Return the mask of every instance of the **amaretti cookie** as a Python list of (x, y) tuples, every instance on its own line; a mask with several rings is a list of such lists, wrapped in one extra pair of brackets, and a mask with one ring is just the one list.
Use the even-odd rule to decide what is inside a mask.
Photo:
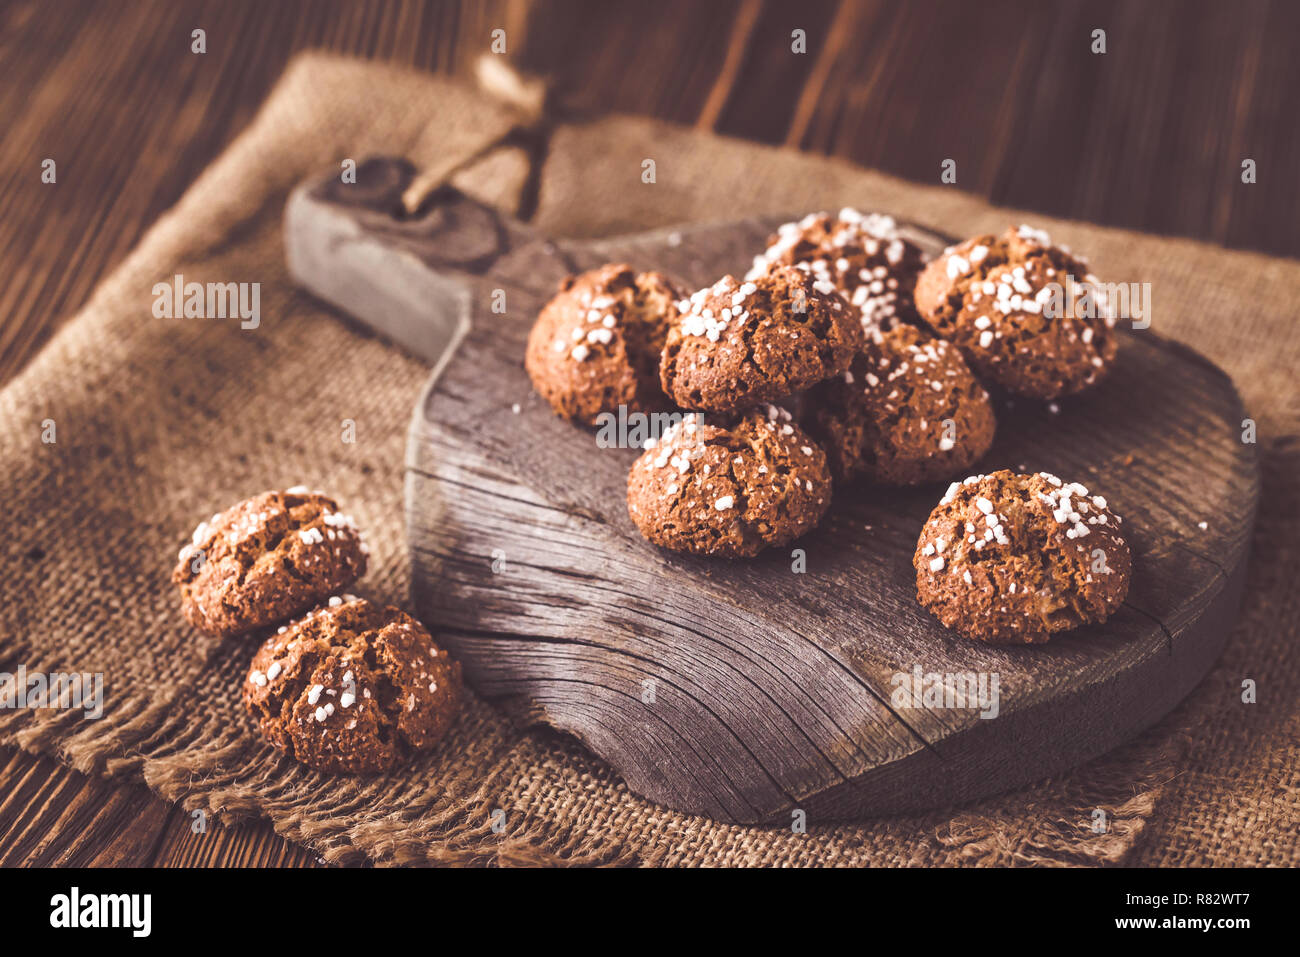
[(746, 278), (753, 280), (774, 265), (793, 265), (808, 270), (816, 280), (830, 282), (853, 305), (866, 331), (890, 329), (899, 322), (915, 323), (918, 319), (912, 294), (918, 277), (926, 262), (920, 248), (899, 234), (894, 218), (877, 214), (864, 214), (847, 206), (834, 217), (827, 213), (813, 213), (796, 222), (782, 224), (762, 255), (757, 256)]
[(227, 636), (250, 632), (302, 612), (358, 579), (366, 569), (368, 549), (353, 519), (340, 511), (336, 500), (301, 486), (284, 491), (266, 492), (238, 504), (198, 525), (189, 543), (181, 549), (172, 577), (181, 594), (183, 614), (194, 626), (212, 635)]
[(756, 279), (741, 281), (729, 275), (680, 304), (682, 314), (669, 332), (660, 368), (663, 389), (682, 408), (731, 414), (757, 404), (782, 399), (845, 370), (864, 341), (861, 326), (833, 285), (794, 267), (776, 266)]
[(916, 285), (915, 296), (918, 312), (935, 333), (959, 346), (974, 370), (1013, 393), (1038, 399), (1052, 399), (1077, 392), (1101, 379), (1116, 354), (1115, 319), (1104, 291), (1083, 261), (1051, 242), (1044, 232), (1025, 226), (1009, 228), (1003, 236), (979, 235), (951, 249), (926, 267)]
[(673, 550), (723, 557), (752, 557), (767, 547), (785, 545), (817, 526), (831, 502), (831, 482), (823, 451), (795, 425), (787, 411), (769, 406), (744, 413), (735, 424), (725, 428), (704, 424), (702, 415), (690, 415), (670, 428), (633, 464), (628, 481), (628, 507), (630, 516), (643, 535), (653, 543)]
[(965, 473), (992, 445), (996, 424), (991, 397), (975, 378), (956, 348), (945, 340), (933, 338), (914, 327), (899, 325), (888, 331), (868, 332), (866, 345), (847, 372), (816, 387), (807, 395), (806, 427), (825, 449), (832, 474), (839, 482), (861, 476), (875, 482), (894, 485), (910, 485), (950, 478)]
[(1041, 643), (1052, 635), (1085, 624), (1104, 622), (1127, 596), (1131, 572), (1130, 550), (1119, 532), (1120, 519), (1109, 510), (1105, 499), (1077, 483), (1067, 483), (1049, 473), (1019, 474), (1004, 470), (953, 483), (923, 527), (914, 557), (918, 598), (944, 625), (969, 638), (996, 643)]
[(454, 722), (462, 697), (461, 666), (438, 648), (422, 624), (399, 610), (355, 598), (337, 596), (302, 619), (280, 629), (257, 651), (243, 686), (243, 699), (261, 734), (279, 751), (319, 771), (354, 773), (386, 771), (438, 742)]
[(524, 365), (534, 386), (559, 416), (585, 424), (594, 424), (602, 412), (616, 413), (621, 404), (630, 412), (646, 413), (670, 407), (660, 385), (659, 363), (669, 327), (677, 317), (677, 303), (683, 294), (658, 272), (638, 272), (626, 264), (610, 264), (564, 280), (557, 294), (542, 308), (529, 337)]

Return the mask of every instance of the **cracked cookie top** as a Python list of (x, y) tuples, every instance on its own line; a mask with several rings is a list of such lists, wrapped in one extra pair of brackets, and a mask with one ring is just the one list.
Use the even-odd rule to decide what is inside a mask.
[(1126, 598), (1131, 572), (1131, 553), (1119, 530), (1120, 518), (1111, 512), (1105, 499), (1077, 483), (1068, 483), (1048, 473), (1019, 474), (1003, 470), (953, 483), (923, 527), (914, 556), (918, 598), (944, 625), (969, 638), (998, 643), (1039, 643), (1060, 632), (1107, 619)]
[(395, 608), (377, 605), (351, 596), (337, 596), (268, 639), (254, 657), (243, 686), (243, 702), (264, 737), (281, 752), (317, 770), (344, 773), (370, 773), (388, 770), (441, 739), (454, 722), (462, 697), (461, 666), (435, 645), (429, 633), (418, 621)]
[(181, 592), (183, 612), (192, 625), (212, 635), (225, 636), (245, 633), (279, 622), (312, 606), (364, 574), (368, 550), (352, 518), (339, 511), (336, 501), (322, 493), (297, 487), (284, 491), (269, 491), (240, 503), (200, 524), (180, 553), (172, 578)]
[(831, 483), (824, 452), (793, 423), (787, 411), (769, 406), (747, 412), (729, 427), (706, 426), (701, 415), (690, 415), (669, 430), (633, 464), (628, 481), (628, 509), (633, 522), (649, 541), (669, 549), (722, 557), (752, 557), (767, 547), (785, 545), (817, 526), (831, 502)]
[(663, 275), (655, 272), (638, 273), (627, 264), (610, 264), (564, 280), (558, 293), (543, 307), (531, 331), (524, 364), (536, 391), (564, 418), (593, 426), (601, 412), (616, 413), (621, 404), (630, 412), (653, 412), (671, 407), (659, 384), (659, 362), (669, 327), (676, 318), (679, 292)]
[(945, 340), (933, 338), (913, 326), (898, 325), (887, 332), (870, 331), (866, 345), (847, 372), (818, 386), (809, 394), (805, 425), (826, 451), (833, 476), (840, 482), (858, 477), (893, 485), (910, 485), (946, 479), (962, 474), (991, 447), (995, 431), (995, 416), (990, 396), (974, 377), (958, 350)]
[(756, 279), (741, 281), (729, 275), (680, 304), (683, 314), (669, 332), (660, 368), (664, 390), (681, 408), (730, 414), (757, 404), (783, 399), (845, 370), (864, 341), (861, 325), (833, 284), (794, 267), (776, 266)]
[(915, 301), (922, 318), (936, 334), (955, 343), (977, 374), (988, 377), (1010, 392), (1038, 399), (1052, 399), (1079, 392), (1101, 379), (1117, 352), (1114, 311), (1106, 290), (1083, 262), (1039, 230), (1024, 226), (1009, 229), (1001, 236), (979, 235), (951, 249), (926, 267), (916, 285)]
[(809, 272), (814, 279), (831, 282), (856, 311), (866, 332), (887, 331), (901, 322), (914, 323), (918, 320), (913, 298), (915, 283), (926, 261), (920, 248), (899, 234), (897, 223), (889, 215), (866, 214), (847, 207), (834, 216), (824, 212), (809, 214), (799, 221), (782, 224), (745, 278), (754, 279), (768, 271), (772, 265), (794, 265)]

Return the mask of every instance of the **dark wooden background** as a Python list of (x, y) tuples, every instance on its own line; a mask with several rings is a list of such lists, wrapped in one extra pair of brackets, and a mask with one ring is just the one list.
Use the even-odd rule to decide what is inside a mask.
[[(738, 136), (830, 153), (916, 180), (936, 182), (943, 158), (957, 160), (958, 185), (1009, 206), (1295, 256), (1300, 250), (1300, 135), (1295, 98), (1300, 88), (1300, 2), (1193, 0), (1086, 2), (921, 0), (858, 3), (851, 0), (662, 0), (652, 3), (492, 0), (488, 2), (309, 2), (305, 0), (182, 0), (94, 3), (77, 0), (0, 0), (0, 384), (15, 374), (192, 180), (245, 126), (293, 52), (313, 47), (464, 74), (501, 26), (517, 63), (555, 79), (569, 108), (642, 113)], [(0, 748), (0, 864), (305, 865), (315, 860), (259, 823), (192, 834), (189, 817), (143, 789), (88, 779), (47, 759)], [(58, 162), (58, 186), (40, 184), (40, 163), (49, 156)], [(1256, 185), (1240, 186), (1241, 161), (1249, 157), (1259, 165)], [(1093, 28), (1106, 29), (1108, 53), (1098, 57), (1089, 50)], [(207, 30), (207, 54), (190, 54), (190, 32)], [(790, 33), (807, 31), (807, 54), (791, 55)]]

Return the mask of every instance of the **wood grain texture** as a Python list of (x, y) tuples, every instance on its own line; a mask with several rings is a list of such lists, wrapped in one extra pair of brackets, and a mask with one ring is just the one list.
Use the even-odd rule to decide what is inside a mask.
[[(1101, 386), (1052, 408), (1022, 400), (1002, 406), (998, 441), (981, 467), (1048, 471), (1089, 485), (1121, 515), (1134, 557), (1134, 584), (1122, 609), (1108, 621), (1032, 649), (985, 646), (946, 633), (917, 603), (911, 558), (917, 534), (944, 485), (903, 491), (859, 486), (839, 490), (824, 525), (795, 544), (807, 557), (807, 572), (795, 574), (788, 549), (735, 563), (674, 554), (645, 543), (625, 511), (627, 471), (640, 448), (601, 448), (592, 433), (558, 419), (532, 389), (520, 362), (532, 319), (566, 273), (618, 260), (665, 272), (695, 289), (746, 266), (780, 221), (746, 221), (583, 243), (549, 240), (453, 192), (414, 219), (393, 217), (393, 201), (414, 171), (401, 161), (373, 160), (358, 172), (359, 191), (329, 178), (295, 197), (287, 227), (290, 249), (315, 242), (317, 255), (296, 274), (299, 281), (401, 342), (428, 349), (430, 326), (447, 349), (413, 417), (408, 449), (407, 526), (417, 612), (459, 659), (474, 687), (524, 717), (575, 735), (622, 774), (634, 791), (677, 809), (742, 823), (786, 819), (796, 807), (828, 819), (915, 811), (973, 800), (1063, 771), (1115, 747), (1164, 715), (1201, 679), (1218, 655), (1237, 610), (1258, 491), (1254, 446), (1239, 441), (1244, 412), (1230, 380), (1208, 361), (1145, 330), (1127, 333), (1114, 368)], [(998, 675), (999, 713), (985, 720), (976, 708), (903, 707), (896, 699), (896, 675), (922, 672)], [(936, 256), (950, 240), (912, 228), (909, 237)], [(490, 309), (504, 292), (506, 313)]]
[[(488, 29), (504, 24), (524, 65), (552, 74), (583, 109), (646, 113), (775, 144), (789, 141), (797, 105), (811, 101), (798, 143), (920, 179), (930, 177), (940, 131), (959, 130), (977, 164), (960, 184), (1008, 204), (1293, 255), (1300, 254), (1300, 184), (1285, 172), (1300, 167), (1300, 129), (1292, 120), (1291, 94), (1300, 84), (1300, 60), (1291, 54), (1300, 6), (1259, 0), (1224, 5), (1211, 0), (1135, 5), (1081, 0), (1053, 5), (997, 2), (981, 20), (926, 4), (870, 4), (850, 42), (842, 43), (817, 98), (804, 93), (815, 64), (826, 55), (828, 29), (852, 3), (826, 0), (762, 1), (752, 28), (737, 30), (747, 2), (683, 3), (646, 12), (607, 2), (309, 2), (305, 0), (145, 0), (124, 5), (75, 0), (8, 0), (0, 9), (0, 115), (6, 123), (0, 151), (0, 384), (19, 370), (211, 159), (244, 127), (294, 51), (317, 47), (439, 71), (463, 71), (483, 47)], [(63, 775), (103, 799), (98, 783), (5, 748), (0, 790), (9, 792), (28, 774)], [(1077, 35), (1095, 24), (1109, 29), (1112, 47), (1105, 64), (1075, 61)], [(116, 828), (92, 821), (84, 837), (124, 863), (150, 863), (126, 851)], [(1042, 53), (1033, 73), (1010, 85), (1006, 52), (1012, 42)], [(1244, 152), (1261, 160), (1261, 182), (1246, 189), (1221, 175)], [(189, 31), (200, 24), (209, 31), (209, 51), (201, 60), (189, 52)], [(790, 56), (789, 33), (795, 24), (809, 32), (809, 54)], [(48, 155), (60, 163), (57, 188), (39, 183), (40, 161)], [(140, 813), (166, 825), (168, 808), (145, 802)], [(55, 809), (76, 795), (67, 787), (44, 793)], [(1011, 130), (995, 155), (984, 130)], [(958, 52), (998, 50), (975, 67)], [(271, 832), (249, 825), (235, 830), (282, 844)], [(0, 829), (0, 853), (23, 833)], [(643, 28), (647, 17), (669, 27), (652, 35)]]

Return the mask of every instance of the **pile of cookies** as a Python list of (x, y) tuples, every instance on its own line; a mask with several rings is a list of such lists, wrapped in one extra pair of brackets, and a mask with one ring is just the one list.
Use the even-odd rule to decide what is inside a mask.
[(452, 725), (462, 698), (461, 670), (419, 622), (397, 609), (339, 593), (365, 573), (368, 550), (356, 523), (327, 495), (301, 486), (254, 496), (201, 523), (181, 551), (172, 577), (180, 593), (184, 616), (197, 628), (216, 637), (262, 636), (243, 687), (243, 702), (262, 735), (281, 752), (317, 770), (350, 773), (386, 771), (436, 743)]
[[(1053, 293), (1102, 295), (1085, 263), (1029, 226), (971, 238), (930, 263), (889, 218), (845, 209), (836, 216), (817, 213), (781, 227), (743, 279), (728, 275), (688, 296), (662, 274), (613, 263), (566, 280), (535, 321), (524, 362), (534, 386), (561, 417), (594, 426), (603, 414), (676, 412), (677, 420), (632, 465), (627, 484), (628, 514), (647, 540), (671, 550), (738, 559), (788, 544), (819, 525), (838, 490), (855, 481), (905, 487), (951, 479), (964, 473), (992, 447), (997, 422), (987, 384), (1014, 395), (1051, 400), (1099, 382), (1117, 353), (1113, 319), (1103, 304), (1094, 318), (1048, 307)], [(461, 670), (417, 620), (342, 592), (366, 571), (367, 549), (355, 522), (323, 493), (296, 487), (243, 501), (197, 526), (173, 573), (185, 617), (198, 629), (221, 638), (256, 635), (262, 640), (243, 685), (243, 703), (265, 740), (293, 759), (318, 770), (351, 773), (386, 771), (438, 742), (454, 722), (463, 694)], [(1104, 498), (1049, 474), (1000, 471), (953, 481), (922, 529), (914, 557), (918, 598), (946, 627), (983, 641), (1035, 643), (1079, 625), (1104, 621), (1126, 597), (1132, 560)]]
[[(534, 386), (559, 416), (590, 426), (605, 414), (678, 412), (677, 421), (647, 446), (630, 471), (627, 488), (628, 513), (646, 539), (666, 549), (741, 559), (789, 543), (819, 525), (837, 491), (857, 481), (905, 487), (962, 477), (992, 446), (997, 422), (989, 389), (1045, 401), (1079, 392), (1101, 380), (1116, 355), (1115, 321), (1087, 264), (1027, 225), (969, 239), (930, 263), (889, 217), (844, 209), (838, 215), (814, 214), (780, 227), (743, 279), (728, 275), (686, 297), (666, 276), (615, 263), (566, 280), (537, 316), (524, 362)], [(1068, 627), (1106, 619), (1127, 592), (1129, 557), (1115, 518), (1078, 486), (1047, 476), (1000, 472), (956, 482), (928, 520), (917, 551), (918, 598), (951, 628), (981, 640), (1035, 642)], [(1093, 310), (1061, 309), (1084, 294), (1092, 297)]]

